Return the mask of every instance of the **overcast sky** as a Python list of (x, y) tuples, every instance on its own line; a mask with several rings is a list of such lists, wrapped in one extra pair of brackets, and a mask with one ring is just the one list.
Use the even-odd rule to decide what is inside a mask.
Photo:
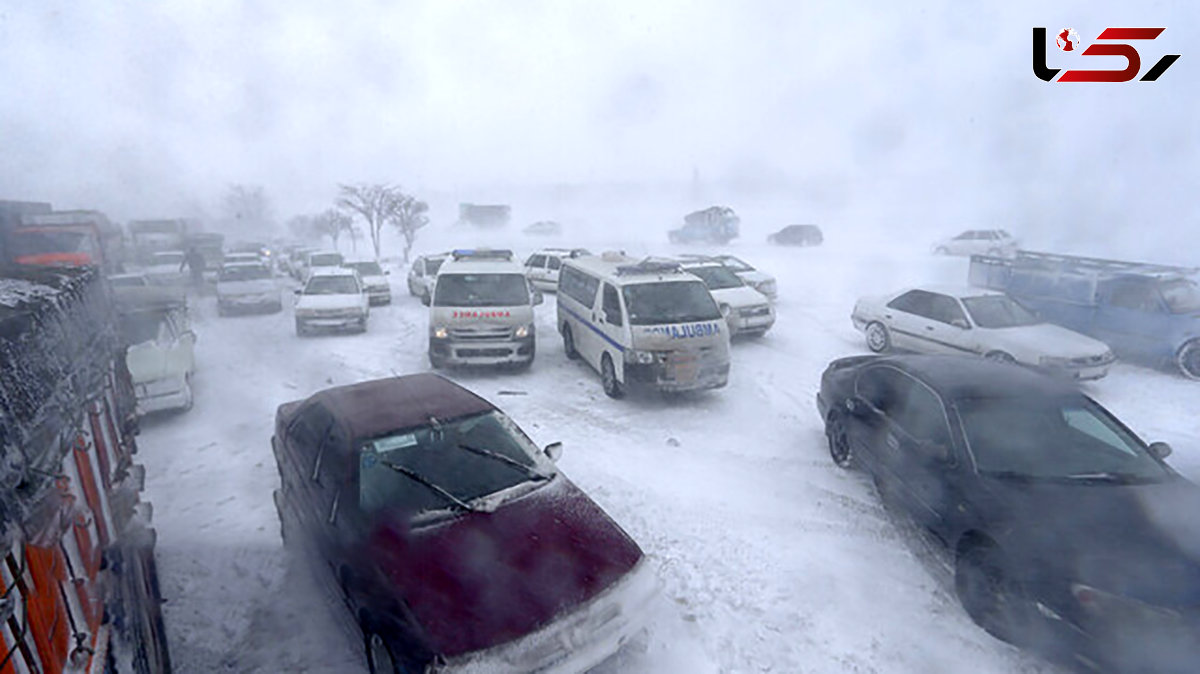
[[(284, 215), (327, 204), (338, 181), (392, 181), (420, 190), (455, 192), (479, 186), (612, 182), (687, 184), (695, 170), (708, 182), (760, 183), (780, 190), (814, 181), (842, 185), (848, 199), (871, 199), (899, 181), (908, 200), (899, 210), (1047, 213), (1063, 218), (1180, 217), (1191, 223), (1192, 184), (1197, 173), (1197, 11), (1195, 3), (991, 3), (992, 10), (961, 2), (450, 2), (15, 2), (0, 11), (0, 198), (52, 200), (56, 205), (101, 207), (121, 219), (201, 206), (214, 211), (223, 185), (262, 184)], [(1167, 26), (1162, 38), (1141, 45), (1144, 71), (1164, 52), (1183, 57), (1156, 83), (1047, 84), (1032, 76), (1031, 27), (1075, 28), (1086, 44), (1107, 26)], [(1050, 67), (1119, 67), (1122, 60), (1062, 53), (1050, 45)]]

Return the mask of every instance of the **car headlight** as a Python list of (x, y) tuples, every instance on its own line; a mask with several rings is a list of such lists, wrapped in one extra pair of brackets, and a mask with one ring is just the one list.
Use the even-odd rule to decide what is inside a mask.
[(641, 350), (629, 349), (625, 351), (625, 360), (627, 363), (646, 364), (652, 364), (655, 360), (655, 352)]
[(445, 326), (440, 326), (435, 328), (432, 332), (432, 336), (437, 339), (447, 339), (449, 335), (448, 334), (448, 330)]
[(532, 325), (522, 325), (515, 329), (514, 334), (515, 338), (521, 339), (529, 336), (532, 332)]

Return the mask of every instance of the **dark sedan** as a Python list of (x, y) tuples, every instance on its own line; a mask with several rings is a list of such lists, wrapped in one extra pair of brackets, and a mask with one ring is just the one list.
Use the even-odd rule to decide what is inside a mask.
[(789, 225), (768, 236), (768, 243), (779, 245), (806, 246), (815, 246), (823, 243), (823, 233), (817, 225), (809, 224)]
[(329, 574), (361, 628), (371, 672), (583, 672), (612, 654), (641, 627), (643, 610), (657, 592), (657, 581), (637, 544), (596, 504), (554, 467), (561, 444), (539, 450), (505, 414), (475, 394), (435, 374), (420, 374), (332, 388), (279, 408), (272, 443), (281, 474), (281, 488), (275, 495), (285, 542), (321, 561), (318, 573)]
[(1171, 448), (1163, 443), (1146, 444), (1109, 412), (1070, 384), (1012, 365), (952, 356), (860, 356), (833, 361), (824, 373), (817, 402), (834, 462), (843, 467), (859, 466), (871, 475), (883, 500), (940, 538), (955, 557), (955, 590), (969, 616), (1001, 639), (1103, 670), (1125, 672), (1195, 672), (1200, 619), (1200, 490), (1163, 462)]

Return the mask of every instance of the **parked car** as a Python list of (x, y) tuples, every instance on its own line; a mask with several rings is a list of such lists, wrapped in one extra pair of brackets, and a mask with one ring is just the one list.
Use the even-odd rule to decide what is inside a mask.
[(1194, 280), (1200, 269), (1025, 251), (1021, 251), (1012, 259), (977, 255), (971, 259), (969, 278), (972, 285), (1006, 291), (1047, 320), (1104, 341), (1121, 357), (1174, 368), (1186, 377), (1200, 381), (1200, 288)]
[(786, 226), (777, 232), (770, 234), (767, 239), (767, 243), (778, 245), (803, 246), (815, 246), (823, 243), (823, 234), (820, 228), (814, 224), (796, 224)]
[[(282, 311), (282, 295), (281, 290), (270, 268), (260, 262), (230, 262), (226, 261), (219, 272), (216, 288), (218, 314), (222, 316), (234, 313), (257, 312), (273, 313)], [(227, 261), (233, 256), (227, 256)]]
[(554, 466), (562, 443), (539, 449), (514, 422), (486, 400), (443, 378), (428, 372), (332, 388), (278, 408), (272, 445), (282, 480), (275, 497), (285, 543), (319, 560), (316, 571), (337, 587), (362, 633), (370, 672), (584, 672), (609, 657), (642, 628), (648, 604), (659, 594), (656, 576), (637, 544), (593, 501)]
[(524, 234), (538, 236), (558, 236), (562, 234), (563, 229), (561, 224), (555, 221), (549, 220), (535, 221), (522, 230)]
[(585, 249), (544, 248), (531, 255), (525, 262), (525, 270), (526, 276), (532, 285), (539, 290), (552, 292), (556, 291), (562, 260), (592, 254)]
[(774, 276), (762, 271), (745, 261), (733, 255), (725, 254), (709, 255), (685, 254), (678, 257), (686, 261), (716, 261), (722, 263), (740, 277), (746, 284), (773, 300), (777, 298), (777, 282)]
[(980, 359), (947, 356), (864, 356), (834, 360), (824, 372), (817, 401), (833, 462), (842, 467), (859, 467), (872, 477), (884, 502), (944, 543), (954, 569), (954, 590), (972, 620), (999, 638), (1111, 672), (1193, 672), (1199, 654), (1195, 638), (1200, 592), (1200, 542), (1192, 515), (1200, 506), (1200, 490), (1164, 462), (1172, 449), (1164, 443), (1146, 444), (1110, 412), (1064, 380)]
[(723, 245), (738, 237), (740, 229), (740, 219), (730, 207), (713, 206), (708, 208), (690, 213), (684, 217), (684, 223), (681, 227), (668, 231), (668, 240), (674, 244), (707, 243)]
[(350, 261), (343, 263), (344, 267), (354, 269), (359, 275), (366, 290), (371, 305), (390, 304), (392, 299), (390, 283), (386, 277), (391, 272), (381, 268), (378, 262), (371, 260), (369, 261)]
[(316, 252), (317, 249), (304, 246), (298, 246), (288, 255), (287, 268), (288, 272), (296, 281), (303, 281), (304, 263), (305, 258), (311, 253)]
[(1083, 380), (1103, 378), (1116, 358), (1105, 343), (1042, 320), (1004, 293), (979, 289), (932, 286), (905, 290), (887, 296), (861, 298), (850, 315), (854, 326), (865, 334), (868, 348), (875, 352), (884, 352), (893, 348), (926, 353), (973, 354), (1000, 361), (1014, 362)]
[(145, 269), (144, 273), (153, 285), (182, 287), (188, 284), (188, 272), (184, 270), (185, 253), (181, 251), (160, 251), (152, 253), (149, 266)]
[(305, 336), (316, 330), (344, 330), (351, 329), (362, 333), (367, 330), (369, 315), (369, 300), (356, 271), (340, 267), (318, 267), (313, 269), (303, 287), (296, 290), (296, 300), (294, 312), (296, 335)]
[(194, 346), (197, 338), (191, 327), (184, 296), (178, 290), (152, 288), (128, 288), (116, 295), (119, 315), (118, 324), (122, 342), (126, 347), (126, 365), (134, 385), (138, 415), (168, 410), (190, 410), (194, 403), (193, 384), (195, 369)]
[(407, 283), (409, 294), (427, 301), (432, 295), (434, 281), (441, 265), (449, 257), (449, 253), (441, 253), (418, 256), (413, 262), (408, 272)]
[(943, 240), (935, 245), (934, 250), (935, 254), (946, 255), (966, 256), (978, 254), (984, 254), (996, 256), (1009, 256), (1014, 255), (1018, 247), (1018, 241), (1011, 236), (1007, 231), (1000, 229), (991, 230), (967, 230), (954, 237)]
[(729, 327), (731, 335), (763, 336), (775, 323), (775, 312), (770, 300), (766, 296), (750, 287), (728, 267), (718, 261), (688, 261), (681, 264), (683, 270), (701, 279), (710, 291)]

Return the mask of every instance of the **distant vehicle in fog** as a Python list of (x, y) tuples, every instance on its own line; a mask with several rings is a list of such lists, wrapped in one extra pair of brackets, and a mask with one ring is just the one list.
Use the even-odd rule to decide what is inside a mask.
[(133, 258), (138, 264), (148, 264), (154, 253), (162, 251), (181, 250), (185, 248), (188, 225), (186, 219), (151, 219), (149, 220), (133, 220), (128, 222), (127, 226)]
[(282, 312), (282, 292), (270, 268), (262, 262), (226, 262), (219, 271), (216, 287), (218, 314), (222, 316), (238, 313)]
[(419, 256), (413, 262), (408, 272), (407, 283), (409, 294), (427, 302), (432, 294), (433, 284), (440, 267), (449, 256), (449, 253), (440, 253)]
[(1097, 379), (1105, 376), (1116, 357), (1106, 344), (1041, 319), (1003, 293), (969, 288), (932, 286), (905, 290), (885, 296), (861, 298), (850, 315), (854, 326), (864, 332), (868, 348), (876, 352), (884, 352), (894, 348), (923, 353), (973, 354), (999, 361), (1018, 363), (1078, 379)]
[(415, 374), (331, 388), (278, 407), (272, 444), (282, 487), (273, 494), (286, 546), (314, 561), (313, 571), (335, 588), (362, 633), (370, 672), (546, 672), (582, 674), (611, 656), (640, 631), (659, 592), (657, 577), (636, 542), (601, 508), (555, 467), (561, 443), (539, 449), (509, 417), (479, 396), (435, 374)]
[(369, 315), (369, 299), (357, 273), (352, 269), (320, 266), (312, 269), (303, 287), (296, 290), (296, 300), (294, 314), (296, 335), (305, 336), (317, 331), (339, 331), (352, 330), (363, 333), (367, 330)]
[(973, 620), (998, 638), (1067, 660), (1090, 662), (1100, 671), (1193, 673), (1200, 650), (1195, 639), (1200, 593), (1200, 532), (1192, 516), (1200, 507), (1200, 489), (1164, 463), (1172, 448), (1164, 443), (1146, 444), (1108, 411), (1068, 383), (1035, 372), (978, 359), (943, 356), (860, 356), (833, 361), (823, 374), (816, 404), (825, 426), (830, 456), (838, 466), (861, 468), (871, 476), (883, 501), (935, 536), (953, 559), (955, 593)]
[(729, 327), (730, 335), (763, 336), (775, 323), (775, 312), (771, 302), (765, 295), (750, 287), (726, 265), (716, 261), (686, 261), (681, 264), (683, 270), (701, 279), (710, 291)]
[(306, 281), (316, 269), (320, 268), (327, 269), (336, 269), (341, 267), (344, 261), (344, 257), (341, 253), (334, 251), (319, 250), (306, 253), (302, 258), (300, 269), (300, 281)]
[(823, 233), (817, 225), (811, 224), (796, 224), (786, 226), (777, 232), (770, 234), (767, 238), (767, 242), (771, 244), (797, 246), (815, 246), (823, 243)]
[(562, 225), (556, 221), (546, 220), (534, 222), (524, 228), (522, 232), (527, 235), (540, 236), (558, 236), (562, 234), (563, 230)]
[(144, 272), (147, 277), (153, 285), (179, 287), (186, 286), (188, 279), (188, 273), (183, 269), (186, 256), (185, 251), (161, 251), (150, 254), (149, 264)]
[(581, 359), (600, 374), (603, 389), (610, 398), (621, 398), (630, 387), (675, 392), (721, 388), (728, 384), (730, 362), (729, 329), (713, 296), (701, 280), (683, 271), (676, 261), (647, 259), (639, 261), (616, 252), (564, 260), (557, 295), (557, 323), (567, 359)]
[(705, 209), (693, 212), (685, 216), (683, 227), (668, 231), (669, 242), (676, 244), (710, 243), (724, 245), (739, 236), (740, 219), (730, 207), (713, 206)]
[(1002, 228), (991, 230), (967, 230), (954, 237), (943, 240), (935, 245), (933, 253), (941, 255), (966, 256), (981, 254), (996, 256), (1009, 256), (1014, 255), (1018, 247), (1018, 241)]
[(344, 267), (353, 269), (358, 272), (372, 305), (390, 304), (392, 300), (390, 284), (386, 276), (391, 272), (381, 268), (380, 264), (373, 260), (362, 260), (360, 261), (348, 261), (343, 263)]
[(534, 306), (543, 303), (542, 293), (533, 288), (510, 249), (456, 249), (439, 269), (434, 281), (432, 295), (422, 300), (430, 306), (428, 355), (432, 367), (439, 368), (458, 366), (510, 366), (525, 368), (531, 366), (536, 354), (536, 329)]
[(511, 217), (511, 206), (499, 204), (484, 204), (460, 203), (458, 224), (486, 228), (500, 228), (508, 225)]
[(735, 256), (727, 254), (706, 255), (692, 254), (683, 254), (678, 257), (684, 260), (695, 260), (699, 261), (708, 260), (720, 262), (730, 269), (751, 287), (773, 300), (777, 298), (777, 282), (774, 276), (758, 269), (749, 263)]
[(266, 266), (267, 262), (261, 254), (256, 252), (227, 252), (223, 258), (223, 265), (238, 264), (258, 264)]
[(1002, 290), (1015, 297), (1045, 319), (1104, 341), (1121, 357), (1175, 368), (1186, 377), (1200, 380), (1200, 291), (1195, 280), (1200, 269), (1025, 251), (1019, 251), (1014, 259), (983, 256), (972, 257), (969, 275), (971, 285)]
[(564, 259), (592, 254), (585, 249), (579, 248), (572, 249), (558, 248), (543, 248), (531, 255), (525, 262), (526, 276), (535, 287), (543, 291), (556, 292), (559, 273)]

